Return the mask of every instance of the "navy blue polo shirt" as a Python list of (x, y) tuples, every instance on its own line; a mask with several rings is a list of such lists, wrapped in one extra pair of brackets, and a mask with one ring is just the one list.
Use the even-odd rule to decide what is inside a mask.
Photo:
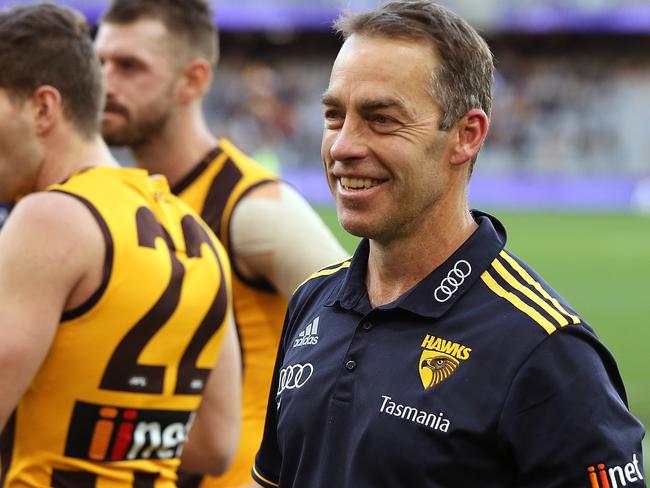
[(579, 315), (530, 268), (504, 248), (506, 235), (502, 224), (486, 214), (473, 212), (479, 228), (452, 256), (414, 287), (392, 303), (374, 308), (370, 305), (365, 284), (369, 244), (363, 241), (350, 261), (320, 271), (303, 284), (290, 301), (272, 383), (263, 441), (253, 471), (254, 478), (265, 487), (299, 488), (494, 487), (567, 487), (604, 488), (645, 486), (641, 446), (643, 427), (628, 411), (625, 390), (614, 359)]

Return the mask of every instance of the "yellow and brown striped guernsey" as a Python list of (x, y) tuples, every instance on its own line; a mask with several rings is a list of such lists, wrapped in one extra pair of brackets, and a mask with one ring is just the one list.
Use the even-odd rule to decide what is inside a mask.
[(490, 268), (481, 274), (481, 279), (494, 293), (510, 302), (515, 307), (530, 317), (549, 334), (553, 333), (560, 327), (564, 327), (570, 324), (580, 324), (580, 318), (570, 313), (536, 280), (507, 251), (502, 250), (492, 262)]
[(178, 457), (209, 373), (218, 356), (229, 313), (229, 264), (224, 250), (211, 231), (189, 207), (171, 194), (163, 178), (151, 179), (144, 170), (99, 167), (76, 174), (66, 182), (49, 190), (63, 192), (81, 201), (95, 217), (105, 236), (106, 250), (103, 285), (81, 308), (65, 313), (46, 360), (16, 410), (4, 434), (2, 455), (4, 486), (46, 486), (56, 488), (175, 487)]
[[(220, 478), (184, 476), (179, 484), (182, 488), (201, 487), (219, 488), (238, 486), (253, 482), (250, 473), (263, 431), (266, 409), (267, 395), (287, 304), (286, 299), (278, 293), (267, 283), (253, 283), (243, 278), (233, 266), (233, 298), (236, 322), (242, 351), (243, 371), (243, 395), (242, 428), (239, 448), (231, 468)], [(227, 140), (222, 139), (216, 149), (184, 179), (171, 190), (200, 214), (221, 240), (230, 253), (229, 231), (230, 221), (234, 207), (241, 198), (253, 189), (268, 182), (277, 181), (277, 177), (246, 156)]]

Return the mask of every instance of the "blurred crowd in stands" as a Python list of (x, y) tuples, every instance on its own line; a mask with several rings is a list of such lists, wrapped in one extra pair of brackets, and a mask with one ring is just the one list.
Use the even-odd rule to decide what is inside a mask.
[[(513, 36), (490, 39), (497, 66), (491, 131), (479, 161), (482, 173), (516, 172), (553, 175), (557, 173), (589, 176), (626, 175), (637, 178), (650, 175), (650, 162), (646, 146), (650, 141), (650, 125), (645, 117), (650, 113), (650, 72), (649, 41), (646, 37), (556, 36)], [(322, 118), (319, 95), (326, 89), (331, 63), (337, 49), (337, 40), (331, 34), (313, 33), (293, 37), (289, 34), (274, 38), (236, 34), (223, 35), (223, 54), (207, 106), (213, 130), (220, 135), (228, 136), (259, 160), (277, 170), (303, 165), (319, 165)]]

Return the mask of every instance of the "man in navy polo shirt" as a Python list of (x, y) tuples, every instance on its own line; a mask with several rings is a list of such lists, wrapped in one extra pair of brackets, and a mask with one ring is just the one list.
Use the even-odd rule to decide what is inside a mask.
[(333, 66), (329, 87), (323, 97), (325, 126), (322, 153), (328, 182), (336, 200), (339, 220), (346, 231), (364, 238), (352, 259), (316, 273), (298, 289), (289, 306), (268, 405), (265, 434), (252, 474), (263, 487), (326, 488), (432, 487), (605, 488), (645, 486), (641, 447), (643, 427), (628, 411), (625, 390), (614, 360), (589, 326), (535, 272), (505, 249), (506, 232), (494, 217), (467, 208), (467, 183), (489, 125), (493, 63), (489, 48), (474, 29), (456, 15), (426, 0), (398, 0), (376, 9), (343, 17), (336, 25), (346, 40)]

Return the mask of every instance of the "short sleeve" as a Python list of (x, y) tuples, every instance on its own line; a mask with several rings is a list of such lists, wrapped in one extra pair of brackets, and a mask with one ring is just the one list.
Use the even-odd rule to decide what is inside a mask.
[(501, 415), (499, 429), (512, 451), (517, 469), (517, 479), (515, 486), (522, 488), (584, 487), (599, 488), (609, 486), (645, 487), (641, 443), (644, 433), (643, 425), (629, 412), (623, 383), (613, 357), (591, 332), (584, 328), (570, 326), (553, 334), (541, 343), (522, 365), (511, 385)]

